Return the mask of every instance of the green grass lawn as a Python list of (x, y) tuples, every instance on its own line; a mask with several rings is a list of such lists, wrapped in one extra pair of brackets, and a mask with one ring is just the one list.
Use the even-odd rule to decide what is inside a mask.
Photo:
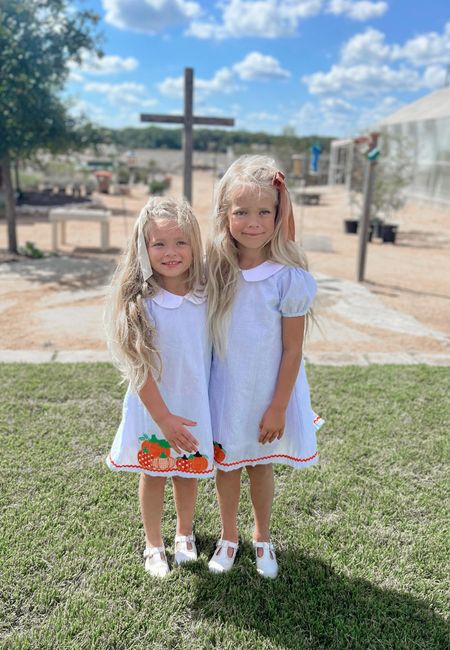
[[(111, 473), (103, 463), (119, 421), (123, 392), (116, 371), (108, 364), (49, 365), (0, 365), (0, 432), (2, 444), (0, 470), (0, 647), (7, 649), (230, 649), (436, 649), (449, 647), (447, 583), (449, 550), (448, 484), (444, 472), (450, 427), (450, 369), (419, 366), (308, 368), (314, 407), (327, 421), (318, 434), (321, 464), (301, 472), (278, 466), (272, 535), (279, 551), (280, 578), (266, 582), (255, 573), (251, 545), (251, 510), (244, 476), (240, 517), (241, 547), (234, 571), (221, 577), (208, 574), (207, 563), (220, 529), (213, 480), (201, 481), (196, 521), (200, 560), (189, 567), (176, 569), (163, 581), (153, 581), (142, 569), (143, 534), (137, 501), (137, 474)], [(168, 485), (164, 531), (171, 558), (175, 521), (173, 499)]]

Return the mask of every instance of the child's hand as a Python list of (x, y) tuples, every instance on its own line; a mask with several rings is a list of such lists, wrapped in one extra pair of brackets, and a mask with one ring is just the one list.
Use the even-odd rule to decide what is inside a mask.
[(281, 438), (284, 432), (285, 422), (285, 409), (271, 406), (264, 413), (259, 426), (260, 434), (258, 441), (263, 444), (269, 443)]
[(186, 418), (170, 413), (157, 422), (165, 437), (176, 452), (180, 454), (182, 449), (183, 450), (190, 453), (196, 452), (198, 448), (198, 441), (188, 430), (184, 425), (192, 426), (196, 426), (197, 423)]

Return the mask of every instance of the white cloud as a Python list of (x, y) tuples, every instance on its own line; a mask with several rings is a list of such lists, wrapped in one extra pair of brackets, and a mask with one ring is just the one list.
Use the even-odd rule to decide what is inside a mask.
[(348, 64), (362, 63), (366, 64), (383, 61), (388, 59), (394, 61), (403, 60), (417, 67), (428, 65), (446, 65), (450, 60), (450, 21), (445, 26), (442, 34), (432, 32), (421, 34), (407, 41), (403, 45), (395, 44), (389, 45), (385, 43), (385, 35), (381, 32), (372, 28), (354, 36), (345, 43), (341, 51), (341, 62)]
[(183, 0), (103, 0), (103, 6), (106, 13), (105, 18), (106, 22), (121, 29), (154, 34), (174, 26), (187, 23), (201, 12), (199, 3)]
[(83, 76), (75, 69), (70, 69), (70, 74), (69, 72), (68, 80), (69, 82), (82, 83), (84, 80)]
[(75, 117), (80, 118), (78, 117), (84, 116), (88, 117), (91, 121), (104, 124), (108, 117), (103, 108), (94, 103), (89, 102), (83, 99), (79, 99), (69, 107), (69, 113)]
[(436, 89), (444, 86), (447, 74), (447, 69), (443, 66), (435, 65), (431, 65), (426, 68), (424, 72), (423, 79), (423, 85), (432, 89)]
[(404, 59), (416, 66), (443, 64), (450, 63), (450, 21), (445, 26), (442, 35), (435, 32), (425, 33), (407, 41), (403, 46), (397, 45), (393, 46), (392, 55), (392, 59)]
[[(168, 77), (158, 84), (157, 87), (160, 93), (165, 96), (175, 98), (182, 98), (183, 94), (184, 80), (182, 76), (174, 78), (175, 77)], [(195, 79), (194, 84), (198, 81)]]
[(308, 134), (325, 134), (338, 135), (338, 130), (336, 124), (329, 125), (325, 122), (324, 117), (321, 113), (318, 105), (311, 102), (306, 102), (292, 117), (289, 121), (291, 126), (294, 126), (297, 133), (300, 136)]
[(300, 19), (319, 14), (324, 0), (282, 0), (277, 2), (273, 0), (259, 0), (255, 1), (237, 0), (232, 0), (228, 3), (219, 5), (222, 10), (222, 21), (218, 23), (211, 20), (203, 20), (193, 21), (186, 34), (200, 38), (214, 38), (219, 39), (249, 36), (254, 36), (266, 38), (274, 38), (293, 35), (297, 29)]
[[(233, 74), (231, 70), (227, 68), (220, 68), (211, 79), (194, 78), (194, 91), (201, 98), (205, 97), (212, 93), (223, 93), (228, 94), (236, 91), (237, 87), (233, 79)], [(157, 85), (158, 89), (161, 94), (168, 97), (179, 98), (183, 97), (184, 87), (184, 78), (181, 76), (175, 78), (169, 77)]]
[(358, 110), (356, 106), (346, 101), (339, 98), (327, 98), (321, 101), (321, 107), (323, 110), (335, 113), (344, 114), (349, 115), (347, 114), (353, 113)]
[(99, 105), (99, 102), (91, 102), (84, 99), (78, 99), (69, 109), (69, 113), (77, 118), (83, 115), (89, 119), (93, 123), (113, 128), (118, 128), (134, 126), (138, 127), (143, 125), (140, 121), (139, 111), (127, 106), (120, 107), (113, 111), (104, 107)]
[(233, 79), (233, 75), (231, 70), (225, 67), (218, 70), (210, 80), (200, 78), (194, 81), (196, 88), (201, 96), (206, 96), (214, 92), (219, 92), (227, 94), (235, 92), (238, 88)]
[(201, 103), (196, 104), (195, 107), (194, 114), (204, 116), (228, 117), (228, 114), (224, 107), (218, 107), (210, 105), (206, 105)]
[[(245, 80), (271, 80), (290, 77), (290, 72), (282, 68), (279, 62), (273, 57), (256, 52), (252, 52), (241, 61), (235, 64), (230, 68), (225, 67), (218, 69), (210, 79), (194, 78), (194, 99), (201, 100), (214, 93), (229, 94), (239, 91), (239, 86), (236, 82), (236, 75)], [(183, 97), (184, 89), (184, 76), (168, 77), (157, 85), (159, 92), (164, 96), (179, 99)]]
[(91, 56), (84, 59), (80, 71), (92, 74), (101, 75), (109, 75), (124, 72), (129, 72), (135, 70), (139, 65), (137, 60), (133, 57), (122, 58), (122, 57), (115, 55), (105, 55), (104, 57), (98, 58)]
[(246, 115), (247, 120), (264, 122), (271, 121), (279, 122), (281, 118), (277, 115), (272, 113), (262, 112), (253, 112)]
[(89, 52), (84, 55), (82, 61), (81, 65), (71, 62), (69, 65), (71, 71), (70, 76), (71, 80), (79, 82), (83, 80), (83, 75), (87, 74), (99, 76), (103, 76), (116, 74), (133, 71), (138, 67), (139, 63), (134, 57), (123, 58), (117, 55), (106, 55), (100, 58)]
[(157, 103), (155, 99), (146, 97), (148, 92), (144, 84), (131, 82), (116, 84), (97, 82), (85, 83), (84, 90), (89, 93), (98, 93), (105, 96), (108, 102), (115, 106), (121, 106), (126, 105), (139, 107), (143, 109), (152, 107)]
[(320, 72), (305, 76), (301, 79), (308, 85), (310, 93), (315, 95), (332, 94), (341, 94), (347, 97), (359, 97), (379, 95), (390, 91), (403, 90), (415, 91), (421, 87), (422, 83), (419, 75), (413, 70), (404, 68), (394, 69), (386, 65), (360, 65), (348, 66), (339, 64), (334, 66), (327, 72)]
[(382, 16), (387, 11), (388, 7), (387, 2), (381, 1), (374, 2), (367, 0), (330, 0), (327, 11), (335, 15), (344, 15), (354, 20), (363, 21)]
[(351, 103), (340, 99), (330, 98), (304, 104), (290, 119), (290, 123), (297, 129), (300, 134), (310, 134), (344, 136), (352, 136), (356, 133), (372, 128), (382, 119), (399, 108), (402, 103), (393, 96), (388, 96), (379, 101), (368, 103)]
[[(380, 31), (370, 28), (352, 37), (342, 46), (340, 61), (325, 72), (318, 72), (304, 76), (302, 80), (307, 84), (311, 94), (322, 95), (329, 93), (346, 97), (360, 97), (380, 95), (398, 90), (415, 91), (425, 88), (436, 88), (443, 85), (445, 78), (445, 66), (450, 60), (450, 21), (441, 34), (433, 32), (421, 34), (403, 44), (389, 44), (385, 42), (385, 35)], [(422, 72), (416, 68), (425, 68)]]
[(291, 76), (289, 71), (282, 68), (278, 60), (271, 56), (260, 53), (255, 51), (248, 54), (244, 59), (233, 66), (233, 68), (243, 80), (270, 80), (278, 78), (287, 78)]
[(384, 42), (385, 36), (382, 32), (369, 27), (365, 32), (353, 36), (343, 47), (341, 51), (341, 62), (345, 64), (355, 64), (362, 63), (369, 64), (378, 63), (389, 58), (391, 54), (391, 47)]

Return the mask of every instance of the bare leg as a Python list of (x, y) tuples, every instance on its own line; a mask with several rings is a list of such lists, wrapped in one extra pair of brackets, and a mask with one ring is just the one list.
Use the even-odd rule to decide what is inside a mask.
[(139, 487), (139, 497), (141, 512), (145, 533), (147, 546), (152, 547), (163, 546), (161, 531), (161, 522), (164, 500), (165, 477), (154, 477), (141, 473)]
[[(271, 463), (267, 465), (246, 466), (250, 481), (250, 492), (252, 501), (255, 524), (254, 533), (254, 541), (266, 542), (270, 540), (270, 523), (274, 493), (274, 486), (273, 467)], [(262, 557), (263, 553), (263, 549), (258, 549), (258, 556)]]
[[(187, 478), (174, 476), (172, 480), (174, 497), (177, 515), (177, 527), (176, 534), (185, 536), (193, 533), (193, 520), (197, 495), (198, 480), (193, 478)], [(188, 541), (187, 548), (192, 551), (192, 543)]]
[[(222, 538), (229, 541), (234, 542), (238, 542), (237, 519), (237, 515), (239, 503), (240, 491), (241, 469), (228, 472), (217, 470), (216, 482), (217, 494), (220, 508), (222, 525)], [(227, 552), (230, 559), (234, 552), (232, 548), (228, 548)]]

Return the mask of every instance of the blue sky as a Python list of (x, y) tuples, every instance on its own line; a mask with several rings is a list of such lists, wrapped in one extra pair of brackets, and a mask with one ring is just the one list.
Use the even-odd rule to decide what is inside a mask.
[(286, 126), (294, 127), (299, 136), (314, 134), (346, 137), (365, 130), (401, 106), (443, 86), (450, 61), (450, 6), (447, 0), (255, 0), (223, 0), (217, 3), (198, 0), (79, 0), (74, 6), (94, 9), (101, 17), (100, 28), (104, 35), (103, 48), (106, 56), (98, 63), (86, 58), (82, 66), (73, 66), (66, 90), (71, 99), (73, 114), (83, 113), (96, 123), (111, 127), (140, 126), (139, 113), (144, 112), (179, 114), (182, 110), (182, 77), (184, 67), (193, 67), (195, 76), (194, 96), (196, 115), (235, 117), (236, 128), (280, 134)]

